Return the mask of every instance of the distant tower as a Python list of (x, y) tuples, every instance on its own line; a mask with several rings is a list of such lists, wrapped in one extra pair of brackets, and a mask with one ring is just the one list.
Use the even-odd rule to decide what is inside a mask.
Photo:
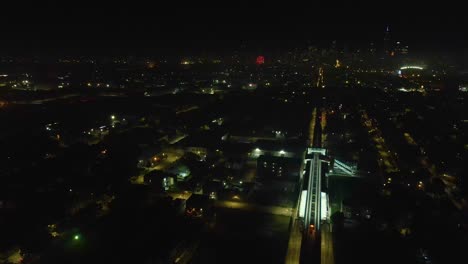
[(256, 62), (257, 68), (257, 75), (256, 82), (258, 83), (262, 81), (263, 81), (263, 67), (261, 67), (265, 62), (265, 60), (264, 56), (260, 55), (256, 58), (255, 64)]
[(265, 59), (264, 56), (261, 55), (256, 58), (256, 63), (257, 65), (261, 65), (265, 63)]
[(391, 52), (391, 40), (390, 31), (390, 27), (387, 25), (385, 32), (384, 39), (384, 50), (385, 54), (389, 55)]
[(336, 52), (337, 50), (337, 44), (336, 40), (333, 40), (331, 44), (331, 50), (332, 52)]
[(369, 51), (368, 49), (369, 54), (373, 56), (373, 54), (374, 56), (376, 52), (376, 48), (374, 43), (372, 41), (369, 46)]

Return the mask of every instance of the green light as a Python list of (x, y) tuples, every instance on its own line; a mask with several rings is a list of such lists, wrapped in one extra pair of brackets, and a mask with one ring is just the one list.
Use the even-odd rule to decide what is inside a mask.
[(80, 236), (79, 235), (75, 235), (74, 238), (74, 240), (79, 240)]

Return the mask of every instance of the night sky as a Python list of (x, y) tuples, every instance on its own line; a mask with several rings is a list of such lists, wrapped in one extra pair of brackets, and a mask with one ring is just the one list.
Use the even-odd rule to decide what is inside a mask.
[(413, 50), (463, 50), (467, 45), (467, 31), (464, 27), (463, 7), (449, 4), (434, 6), (429, 3), (421, 4), (409, 4), (404, 1), (369, 2), (349, 1), (345, 3), (333, 1), (319, 4), (285, 1), (274, 5), (268, 1), (227, 1), (171, 1), (163, 5), (157, 1), (131, 1), (109, 4), (81, 1), (74, 4), (55, 1), (41, 1), (41, 3), (16, 4), (7, 7), (0, 20), (3, 25), (2, 39), (0, 46), (4, 52), (62, 53), (101, 53), (150, 52), (161, 53), (183, 53), (232, 50), (239, 48), (241, 43), (245, 43), (251, 51), (265, 51), (304, 46), (308, 43), (320, 46), (327, 46), (334, 40), (338, 40), (338, 46), (346, 45), (352, 48), (366, 47), (371, 40), (381, 46), (385, 26), (390, 24), (393, 39), (407, 43)]

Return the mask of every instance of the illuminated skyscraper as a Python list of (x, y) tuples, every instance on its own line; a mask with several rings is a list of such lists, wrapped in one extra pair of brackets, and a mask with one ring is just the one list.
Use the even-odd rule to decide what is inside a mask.
[(390, 29), (388, 25), (387, 26), (385, 31), (384, 40), (384, 50), (385, 54), (389, 55), (390, 54), (392, 50), (391, 43)]

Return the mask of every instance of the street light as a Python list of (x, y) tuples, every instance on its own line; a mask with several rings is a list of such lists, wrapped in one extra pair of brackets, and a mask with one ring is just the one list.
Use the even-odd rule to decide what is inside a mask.
[(79, 240), (80, 238), (80, 236), (78, 235), (76, 235), (72, 238), (75, 240)]
[(111, 115), (111, 119), (114, 120), (115, 120), (115, 115)]

